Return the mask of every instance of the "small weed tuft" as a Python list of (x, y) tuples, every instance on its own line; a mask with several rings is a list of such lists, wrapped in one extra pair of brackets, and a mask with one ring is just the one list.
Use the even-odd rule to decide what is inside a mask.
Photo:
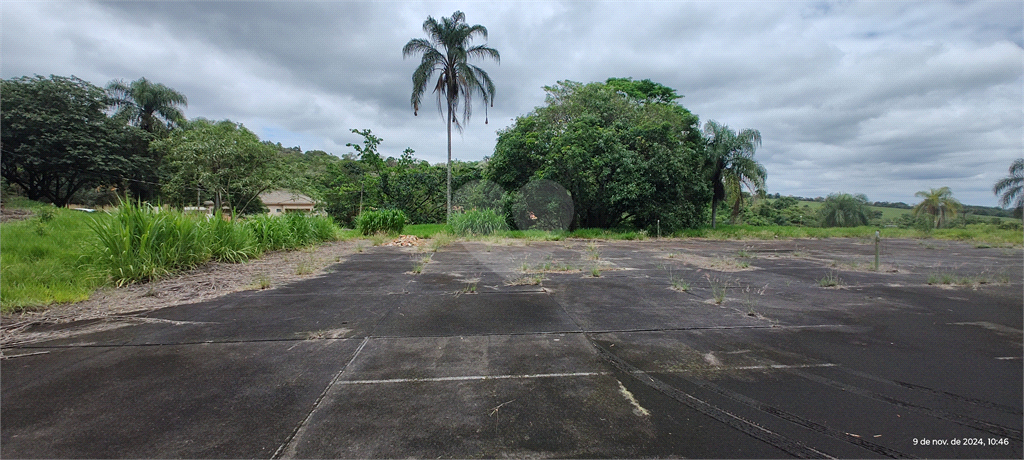
[(442, 248), (446, 247), (452, 244), (456, 240), (455, 236), (449, 233), (445, 232), (440, 232), (433, 235), (431, 239), (430, 246), (431, 252), (436, 252)]
[(726, 292), (728, 288), (728, 281), (723, 281), (718, 278), (713, 278), (709, 275), (705, 273), (705, 277), (711, 288), (714, 300), (716, 304), (721, 305), (724, 301), (726, 297)]
[(264, 273), (260, 273), (262, 274), (257, 275), (254, 281), (254, 286), (260, 290), (264, 290), (270, 288), (272, 283), (268, 275)]
[(839, 277), (837, 272), (831, 270), (826, 276), (819, 280), (819, 287), (837, 287), (842, 285), (842, 281)]
[(311, 261), (302, 261), (297, 264), (296, 271), (296, 275), (303, 276), (311, 274), (316, 271), (315, 264)]

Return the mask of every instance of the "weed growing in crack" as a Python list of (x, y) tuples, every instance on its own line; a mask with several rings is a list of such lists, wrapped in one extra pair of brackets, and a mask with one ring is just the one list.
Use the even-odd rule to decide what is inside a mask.
[[(743, 289), (744, 301), (748, 307), (748, 313), (754, 311), (753, 308), (756, 303), (755, 299), (758, 297), (763, 296), (767, 290), (768, 284), (765, 284), (764, 286), (758, 289), (752, 289), (752, 287), (748, 285)], [(758, 316), (756, 315), (748, 315), (751, 316)]]
[(728, 288), (728, 281), (723, 281), (718, 278), (712, 278), (709, 274), (705, 274), (705, 278), (708, 282), (711, 288), (714, 300), (716, 304), (721, 305), (724, 301), (726, 296), (726, 292)]
[(821, 279), (820, 279), (818, 283), (820, 287), (837, 287), (842, 285), (842, 281), (839, 277), (837, 272), (831, 271)]
[(600, 259), (600, 253), (597, 244), (593, 242), (587, 243), (586, 249), (587, 255), (589, 260), (595, 260), (595, 261)]
[(441, 249), (452, 244), (456, 239), (454, 235), (449, 234), (445, 232), (441, 232), (433, 235), (431, 238), (430, 246), (431, 252), (436, 252)]
[(680, 276), (675, 276), (671, 267), (669, 267), (669, 277), (671, 289), (683, 292), (690, 291), (690, 284), (686, 281)]
[(591, 273), (592, 277), (600, 277), (600, 269), (596, 266), (591, 269)]
[(527, 275), (511, 280), (506, 284), (510, 286), (529, 285), (541, 285), (543, 280), (542, 275), (539, 274)]

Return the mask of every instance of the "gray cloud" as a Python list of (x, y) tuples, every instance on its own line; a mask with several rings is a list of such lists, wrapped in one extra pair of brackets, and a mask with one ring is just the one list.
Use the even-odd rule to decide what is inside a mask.
[(4, 2), (0, 77), (40, 74), (75, 75), (102, 86), (112, 79), (148, 78), (174, 87), (189, 97), (187, 116), (239, 120), (269, 141), (342, 154), (351, 151), (344, 144), (362, 140), (349, 130), (370, 128), (384, 140), (383, 153), (397, 156), (407, 146), (429, 161), (442, 163), (446, 155), (444, 124), (429, 98), (416, 118), (409, 103), (416, 58), (402, 59), (401, 48), (409, 39), (425, 37), (420, 27), (428, 15), (440, 18), (462, 8), (469, 23), (488, 27), (488, 44), (501, 52), (501, 63), (481, 62), (498, 86), (495, 106), (486, 111), (478, 104), (465, 132), (453, 138), (453, 156), (472, 161), (492, 154), (497, 132), (545, 101), (542, 87), (560, 80), (602, 81), (610, 77), (650, 78), (683, 93), (682, 103), (704, 121), (713, 119), (737, 129), (760, 129), (765, 142), (756, 155), (769, 171), (768, 191), (814, 197), (841, 190), (866, 194), (874, 200), (915, 202), (914, 191), (947, 185), (966, 203), (995, 205), (991, 186), (1024, 151), (1022, 108), (1022, 4), (1018, 2), (761, 2), (524, 2), (520, 3), (304, 2), (10, 2)]

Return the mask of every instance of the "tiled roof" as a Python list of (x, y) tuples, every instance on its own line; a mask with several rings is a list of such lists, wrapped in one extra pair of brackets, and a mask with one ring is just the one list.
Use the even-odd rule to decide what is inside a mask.
[(266, 205), (301, 204), (315, 204), (315, 201), (309, 197), (300, 193), (283, 190), (274, 191), (265, 193), (259, 195), (260, 200)]

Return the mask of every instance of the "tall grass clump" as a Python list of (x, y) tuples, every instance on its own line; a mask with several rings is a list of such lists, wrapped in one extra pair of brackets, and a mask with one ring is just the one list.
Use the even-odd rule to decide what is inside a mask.
[(242, 225), (254, 236), (257, 246), (264, 251), (271, 251), (294, 247), (297, 245), (295, 236), (289, 229), (287, 218), (279, 217), (262, 214), (245, 219)]
[(211, 252), (211, 258), (218, 261), (233, 263), (243, 262), (252, 258), (259, 257), (263, 252), (252, 232), (244, 226), (232, 223), (217, 216), (205, 221), (199, 220), (201, 226), (205, 227), (204, 232), (209, 235), (209, 240)]
[(243, 221), (241, 225), (245, 227), (255, 240), (256, 247), (261, 251), (271, 251), (309, 246), (314, 244), (337, 239), (337, 228), (329, 217), (319, 216), (312, 216), (300, 213), (291, 213), (285, 216), (274, 216), (263, 214), (251, 217)]
[(357, 227), (362, 235), (370, 235), (378, 233), (401, 233), (406, 221), (406, 216), (404, 212), (394, 209), (384, 209), (386, 210), (365, 211), (357, 217)]
[(212, 256), (209, 234), (195, 217), (176, 212), (164, 211), (149, 205), (129, 202), (123, 204), (107, 219), (96, 219), (91, 224), (99, 240), (96, 263), (110, 275), (116, 284), (121, 285), (136, 281), (150, 280), (178, 270), (194, 268), (210, 260)]
[(508, 230), (508, 226), (503, 215), (500, 215), (492, 209), (487, 209), (481, 210), (473, 209), (465, 212), (452, 214), (450, 221), (450, 225), (454, 233), (461, 235), (489, 235), (494, 233)]
[(124, 204), (108, 218), (94, 220), (91, 225), (98, 238), (96, 263), (118, 285), (154, 279), (177, 271), (195, 268), (211, 260), (232, 263), (242, 262), (260, 256), (263, 252), (301, 247), (335, 239), (335, 226), (329, 218), (297, 214), (281, 217), (258, 215), (243, 221), (226, 222), (220, 215), (212, 217), (189, 215), (176, 211), (163, 210), (149, 205), (129, 202)]

